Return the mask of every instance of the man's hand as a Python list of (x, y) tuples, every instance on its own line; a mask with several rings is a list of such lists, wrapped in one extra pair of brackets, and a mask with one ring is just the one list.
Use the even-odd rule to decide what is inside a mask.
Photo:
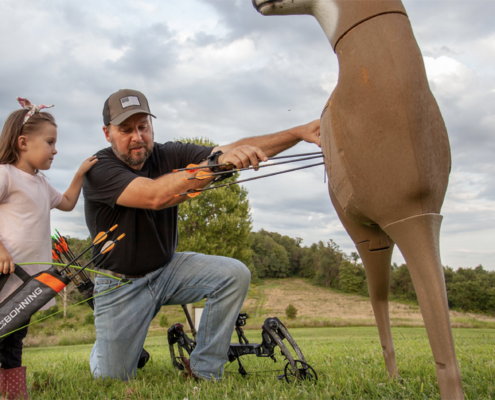
[(10, 254), (0, 241), (0, 273), (3, 274), (11, 274), (14, 272), (15, 268), (14, 262)]
[(228, 151), (221, 155), (218, 159), (218, 164), (230, 163), (234, 164), (238, 169), (245, 168), (249, 167), (251, 165), (256, 168), (259, 164), (259, 161), (266, 161), (269, 159), (266, 155), (262, 150), (257, 147), (252, 146), (248, 145), (242, 145)]
[(300, 135), (300, 139), (308, 143), (313, 143), (321, 147), (320, 130), (320, 119), (311, 122), (307, 124), (297, 127), (299, 131)]

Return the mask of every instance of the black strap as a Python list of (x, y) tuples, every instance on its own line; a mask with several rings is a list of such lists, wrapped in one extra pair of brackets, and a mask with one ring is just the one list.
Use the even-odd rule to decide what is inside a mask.
[[(15, 268), (14, 273), (24, 282), (26, 282), (30, 277), (30, 276), (23, 268), (16, 264), (15, 263)], [(10, 276), (10, 274), (2, 274), (0, 277), (0, 291), (2, 290)]]

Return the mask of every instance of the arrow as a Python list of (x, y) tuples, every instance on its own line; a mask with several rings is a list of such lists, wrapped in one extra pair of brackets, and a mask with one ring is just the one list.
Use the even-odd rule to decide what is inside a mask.
[(237, 169), (232, 169), (215, 173), (211, 173), (202, 171), (199, 171), (196, 176), (187, 178), (183, 178), (183, 181), (185, 181), (197, 179), (201, 180), (220, 175), (230, 173), (240, 172), (253, 169), (258, 170), (259, 168), (268, 167), (279, 165), (296, 162), (303, 161), (323, 157), (323, 153), (319, 153), (319, 155), (310, 157), (302, 158), (286, 161), (268, 164), (262, 165), (256, 166), (258, 167), (250, 166), (245, 168)]
[(233, 185), (246, 182), (255, 180), (271, 176), (273, 176), (290, 172), (304, 169), (316, 166), (322, 165), (325, 163), (323, 162), (319, 163), (306, 166), (295, 168), (284, 171), (263, 175), (258, 177), (250, 178), (220, 185), (208, 187), (209, 188), (190, 189), (186, 192), (175, 195), (174, 197), (177, 197), (186, 195), (189, 197), (196, 197), (199, 193), (210, 190)]
[(58, 252), (54, 249), (52, 249), (52, 258), (57, 261), (61, 261), (59, 254), (56, 253)]
[(53, 236), (52, 237), (53, 241), (54, 239), (56, 249), (66, 257), (68, 261), (76, 257), (68, 246), (67, 242), (65, 237), (63, 236), (55, 229), (56, 232), (59, 237), (58, 238)]
[[(69, 262), (75, 258), (74, 254), (68, 245), (67, 239), (58, 232), (58, 230), (55, 230), (58, 236), (52, 236), (53, 243), (55, 248), (56, 249), (52, 251), (52, 256), (54, 251), (57, 256), (59, 257), (59, 261), (62, 262), (61, 254), (65, 257), (66, 261)], [(82, 285), (86, 285), (92, 282), (90, 276), (84, 271), (77, 279), (73, 281), (73, 282), (78, 289)], [(76, 271), (74, 269), (72, 265), (65, 271), (66, 276), (70, 278)], [(80, 263), (77, 261), (73, 261), (77, 266), (81, 267)], [(58, 258), (52, 257), (56, 260)], [(64, 266), (64, 264), (61, 265)]]
[(229, 163), (219, 164), (205, 165), (201, 166), (196, 164), (190, 164), (185, 168), (172, 170), (172, 172), (178, 172), (185, 171), (190, 174), (197, 172), (200, 169), (212, 167), (229, 166), (235, 166), (233, 165), (235, 164), (227, 162)]
[[(186, 168), (175, 169), (171, 171), (174, 172), (186, 171), (191, 174), (196, 172), (200, 169), (202, 169), (212, 167), (233, 166), (234, 164), (228, 162), (224, 164), (204, 165), (189, 164)], [(305, 153), (293, 155), (271, 157), (266, 161), (272, 160), (288, 158), (292, 158), (299, 157), (315, 155), (323, 155), (323, 153), (321, 152), (314, 152), (312, 153)]]
[(91, 264), (97, 259), (101, 256), (109, 252), (114, 248), (116, 243), (125, 237), (125, 234), (121, 234), (118, 238), (112, 241), (107, 242), (102, 248), (99, 254), (98, 254), (94, 257), (83, 267), (75, 274), (70, 278), (68, 278), (72, 281), (76, 276), (80, 274)]
[[(71, 264), (78, 259), (88, 251), (96, 245), (100, 243), (107, 238), (108, 234), (116, 229), (118, 225), (116, 224), (106, 232), (100, 232), (95, 238), (92, 244), (78, 255), (79, 256), (75, 257), (67, 263), (67, 266), (63, 268), (60, 272), (61, 273), (65, 271), (70, 265)], [(66, 244), (65, 241), (64, 239), (64, 243)]]

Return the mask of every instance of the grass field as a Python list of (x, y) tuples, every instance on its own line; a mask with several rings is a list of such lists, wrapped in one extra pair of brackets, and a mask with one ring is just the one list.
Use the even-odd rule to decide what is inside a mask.
[[(127, 383), (111, 380), (94, 380), (90, 374), (88, 362), (91, 345), (45, 347), (29, 348), (25, 350), (24, 363), (28, 369), (28, 381), (29, 393), (32, 399), (186, 399), (402, 399), (439, 399), (433, 360), (424, 328), (392, 328), (394, 337), (400, 378), (390, 382), (386, 374), (377, 332), (375, 327), (347, 327), (343, 328), (315, 328), (291, 329), (307, 360), (318, 373), (319, 379), (315, 385), (305, 382), (290, 384), (277, 380), (278, 372), (253, 375), (243, 378), (237, 373), (227, 373), (221, 383), (187, 381), (172, 368), (165, 336), (148, 337), (145, 347), (152, 355), (152, 359), (144, 369), (138, 372), (137, 378)], [(495, 399), (495, 330), (485, 329), (453, 329), (466, 399)], [(251, 355), (243, 358), (247, 371), (279, 369), (285, 367), (281, 356), (275, 364), (269, 359), (257, 359)], [(261, 339), (260, 331), (247, 331), (250, 341), (259, 343)], [(232, 365), (225, 370), (236, 372), (236, 365)]]

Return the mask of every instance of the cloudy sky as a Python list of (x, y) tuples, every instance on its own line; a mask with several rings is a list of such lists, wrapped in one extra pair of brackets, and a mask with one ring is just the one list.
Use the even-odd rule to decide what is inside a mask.
[[(338, 79), (338, 61), (315, 19), (307, 16), (264, 17), (257, 13), (249, 0), (182, 0), (178, 2), (158, 0), (89, 0), (82, 2), (70, 0), (1, 0), (0, 6), (0, 116), (2, 120), (17, 107), (16, 96), (26, 97), (36, 103), (56, 104), (53, 111), (59, 126), (58, 154), (47, 176), (60, 192), (66, 189), (76, 169), (85, 158), (107, 145), (102, 132), (102, 105), (109, 94), (123, 87), (144, 91), (157, 118), (155, 122), (156, 141), (163, 142), (183, 137), (206, 137), (221, 145), (248, 136), (274, 132), (318, 118)], [(495, 2), (491, 0), (405, 0), (405, 5), (424, 58), (431, 88), (440, 106), (449, 132), (452, 149), (453, 165), (449, 188), (443, 209), (442, 262), (454, 268), (482, 266), (495, 271), (495, 144), (494, 139), (495, 107)], [(247, 183), (255, 230), (263, 229), (302, 238), (305, 245), (332, 238), (347, 252), (355, 250), (329, 200), (322, 167)], [(52, 212), (52, 227), (72, 236), (85, 237), (89, 234), (85, 226), (82, 199), (73, 213)], [(300, 144), (290, 151), (297, 153), (316, 151), (315, 146)], [(393, 261), (403, 262), (397, 250)]]

